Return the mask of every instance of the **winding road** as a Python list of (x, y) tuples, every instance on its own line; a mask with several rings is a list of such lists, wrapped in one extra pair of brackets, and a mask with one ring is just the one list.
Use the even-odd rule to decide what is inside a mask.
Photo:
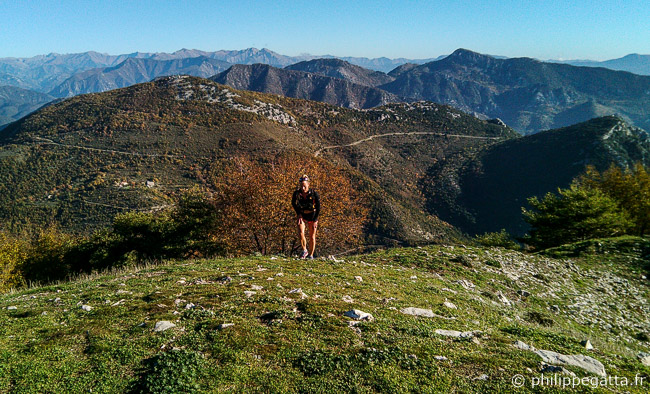
[(371, 140), (375, 138), (381, 137), (401, 135), (433, 135), (450, 137), (467, 138), (473, 139), (492, 140), (498, 140), (504, 137), (496, 137), (474, 136), (466, 135), (450, 134), (438, 132), (391, 132), (393, 133), (377, 134), (373, 135), (356, 141), (348, 144), (327, 146), (321, 148), (317, 150), (314, 154), (315, 157), (319, 156), (324, 150), (345, 147), (354, 146)]

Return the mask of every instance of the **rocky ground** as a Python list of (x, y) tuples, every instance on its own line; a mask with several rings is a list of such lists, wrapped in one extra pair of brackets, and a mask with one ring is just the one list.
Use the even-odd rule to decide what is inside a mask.
[(274, 256), (227, 259), (174, 261), (94, 275), (59, 284), (28, 289), (0, 296), (0, 391), (25, 392), (172, 392), (176, 391), (373, 392), (402, 392), (569, 391), (646, 392), (650, 386), (650, 320), (647, 239), (624, 238), (563, 247), (538, 256), (504, 249), (456, 245), (390, 249), (356, 256), (322, 258), (309, 261)]

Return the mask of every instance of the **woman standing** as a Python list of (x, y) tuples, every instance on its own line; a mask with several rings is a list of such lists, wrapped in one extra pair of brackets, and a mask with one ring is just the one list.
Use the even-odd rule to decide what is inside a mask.
[[(309, 189), (309, 179), (307, 175), (303, 175), (299, 180), (299, 188), (293, 194), (292, 201), (292, 205), (297, 215), (297, 221), (303, 252), (301, 256), (302, 259), (308, 258), (313, 259), (316, 241), (316, 233), (319, 213), (320, 211), (320, 201), (318, 193), (313, 189)], [(309, 251), (307, 249), (307, 242), (305, 236), (305, 229), (306, 225), (309, 227), (310, 241), (311, 239)]]

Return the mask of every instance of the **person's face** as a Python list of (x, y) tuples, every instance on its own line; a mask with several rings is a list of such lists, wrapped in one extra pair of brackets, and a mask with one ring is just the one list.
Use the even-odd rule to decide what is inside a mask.
[(303, 192), (307, 192), (309, 188), (309, 182), (307, 181), (301, 181), (301, 189)]

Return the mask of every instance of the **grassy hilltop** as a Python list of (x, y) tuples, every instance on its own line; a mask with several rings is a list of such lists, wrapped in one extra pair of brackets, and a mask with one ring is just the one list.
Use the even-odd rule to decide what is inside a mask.
[[(634, 380), (634, 376), (646, 376), (646, 387), (607, 387), (614, 392), (647, 392), (649, 368), (636, 357), (641, 352), (648, 353), (650, 328), (647, 278), (650, 241), (640, 238), (627, 237), (584, 242), (548, 251), (545, 255), (529, 255), (510, 250), (459, 245), (387, 249), (368, 254), (310, 261), (273, 257), (168, 261), (158, 264), (83, 277), (72, 281), (0, 295), (0, 392), (175, 392), (182, 391), (355, 392), (517, 392), (511, 378), (520, 373), (526, 382), (521, 391), (531, 391), (531, 380), (550, 368), (537, 353), (514, 346), (515, 341), (567, 355), (583, 354), (601, 362), (607, 375)], [(603, 378), (576, 366), (565, 365), (558, 377)], [(358, 321), (343, 315), (354, 308), (373, 315), (374, 319)], [(408, 307), (431, 309), (430, 317), (402, 313)], [(159, 321), (169, 321), (176, 326), (159, 332), (153, 330)], [(440, 330), (456, 330), (463, 333), (457, 339)], [(595, 349), (587, 351), (580, 341), (588, 339)], [(567, 392), (560, 387), (545, 387), (547, 391)], [(567, 391), (590, 391), (584, 385)]]

